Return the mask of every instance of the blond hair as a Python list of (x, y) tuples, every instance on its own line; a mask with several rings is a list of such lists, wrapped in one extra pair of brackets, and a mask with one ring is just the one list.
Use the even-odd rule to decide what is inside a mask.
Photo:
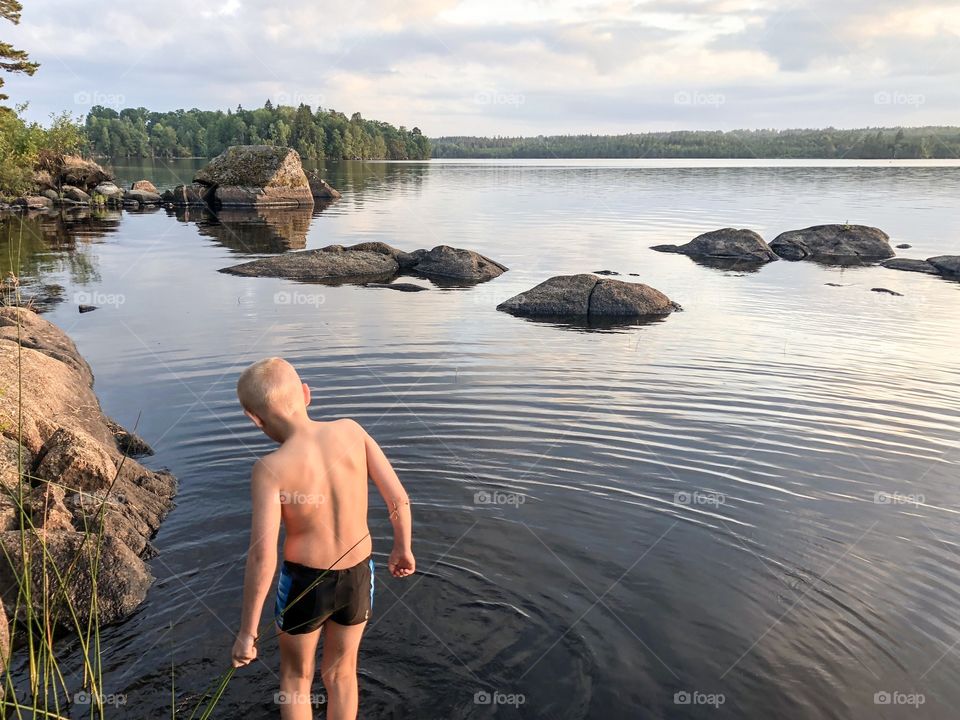
[(296, 371), (290, 363), (280, 357), (271, 357), (257, 361), (244, 370), (237, 382), (237, 394), (240, 402), (244, 409), (260, 417), (271, 414), (286, 415), (303, 405), (302, 383)]

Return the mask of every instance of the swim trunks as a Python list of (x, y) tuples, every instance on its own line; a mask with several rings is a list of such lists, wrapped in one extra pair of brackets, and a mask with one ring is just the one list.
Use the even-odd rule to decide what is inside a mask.
[(350, 568), (337, 570), (325, 570), (313, 568), (290, 561), (283, 561), (278, 584), (275, 611), (276, 622), (280, 630), (289, 634), (303, 634), (316, 630), (328, 619), (340, 625), (356, 625), (368, 620), (372, 611), (374, 586), (374, 564), (371, 557)]

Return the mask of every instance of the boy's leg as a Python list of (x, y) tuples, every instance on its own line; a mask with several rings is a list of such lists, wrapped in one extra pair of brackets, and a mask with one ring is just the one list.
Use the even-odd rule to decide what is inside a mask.
[(321, 676), (327, 692), (327, 720), (356, 720), (358, 711), (357, 665), (358, 650), (366, 622), (353, 625), (341, 625), (329, 619), (324, 625), (325, 632), (321, 666)]
[(283, 632), (279, 632), (279, 643), (281, 659), (280, 668), (280, 681), (281, 719), (286, 720), (312, 720), (313, 716), (311, 701), (311, 688), (315, 670), (315, 659), (317, 646), (322, 627), (312, 632), (293, 635)]

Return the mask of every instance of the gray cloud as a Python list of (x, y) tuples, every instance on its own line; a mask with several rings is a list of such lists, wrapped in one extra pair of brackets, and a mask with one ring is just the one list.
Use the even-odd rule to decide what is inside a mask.
[[(9, 78), (6, 89), (15, 100), (30, 99), (30, 114), (38, 120), (57, 110), (84, 113), (91, 103), (160, 109), (259, 106), (267, 97), (330, 107), (410, 126), (417, 125), (430, 135), (640, 131), (647, 129), (947, 124), (955, 121), (960, 76), (960, 44), (950, 27), (910, 33), (882, 20), (905, 7), (894, 0), (755, 4), (732, 0), (675, 0), (582, 7), (564, 17), (551, 6), (543, 21), (499, 17), (492, 6), (489, 19), (452, 21), (445, 13), (455, 6), (450, 0), (370, 0), (349, 5), (263, 7), (245, 2), (221, 4), (222, 14), (199, 19), (193, 2), (170, 0), (145, 13), (135, 6), (113, 6), (99, 16), (68, 0), (29, 4), (20, 27), (4, 29), (3, 37), (30, 51), (43, 66), (34, 78)], [(919, 13), (927, 4), (909, 8)]]

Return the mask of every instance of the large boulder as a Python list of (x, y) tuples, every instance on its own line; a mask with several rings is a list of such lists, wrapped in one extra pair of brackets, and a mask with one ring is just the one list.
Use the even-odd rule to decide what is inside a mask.
[(122, 189), (112, 182), (104, 182), (97, 185), (93, 190), (94, 196), (100, 195), (108, 201), (117, 201), (122, 200), (124, 194)]
[(680, 307), (662, 293), (647, 285), (604, 278), (591, 274), (552, 277), (528, 291), (515, 296), (498, 305), (497, 309), (521, 316), (568, 318), (634, 318), (666, 316)]
[[(169, 473), (149, 470), (126, 454), (144, 450), (143, 442), (103, 415), (93, 389), (91, 371), (65, 332), (35, 314), (22, 308), (0, 307), (0, 419), (0, 478), (7, 489), (21, 482), (32, 503), (24, 511), (46, 529), (98, 527), (102, 519), (108, 535), (117, 539), (139, 556), (151, 552), (149, 541), (173, 504), (177, 481)], [(0, 502), (0, 530), (19, 526), (17, 508)], [(110, 507), (102, 511), (109, 498)]]
[(823, 262), (876, 262), (896, 255), (889, 241), (889, 236), (881, 230), (869, 226), (830, 224), (810, 227), (805, 229), (785, 232), (777, 236), (770, 244), (771, 249), (782, 258), (789, 260), (815, 260)]
[(313, 205), (313, 195), (298, 154), (292, 148), (261, 145), (231, 146), (197, 172), (193, 181), (214, 189), (217, 203), (226, 206), (277, 205)]
[(685, 245), (663, 245), (653, 246), (652, 249), (663, 252), (673, 252), (687, 255), (691, 257), (724, 260), (734, 260), (752, 263), (764, 263), (777, 260), (779, 258), (759, 234), (749, 229), (724, 228), (699, 235)]
[(441, 245), (429, 251), (416, 253), (416, 262), (412, 266), (412, 270), (418, 274), (430, 277), (448, 278), (473, 282), (482, 282), (497, 277), (507, 270), (505, 266), (473, 251)]
[[(143, 602), (153, 578), (145, 563), (119, 539), (106, 534), (101, 536), (68, 530), (45, 529), (25, 534), (24, 543), (30, 569), (31, 595), (34, 617), (46, 619), (56, 629), (77, 632), (85, 632), (95, 604), (100, 625), (105, 625), (125, 619)], [(26, 618), (25, 598), (20, 593), (20, 584), (24, 571), (24, 549), (19, 531), (0, 532), (0, 544), (3, 550), (0, 560), (0, 597), (7, 607), (19, 607), (19, 620)]]
[(77, 187), (65, 185), (62, 189), (62, 194), (64, 199), (76, 203), (89, 203), (92, 197), (86, 192)]
[(949, 277), (960, 277), (960, 256), (942, 255), (928, 258), (926, 262), (933, 266), (940, 274)]
[(314, 198), (328, 200), (334, 200), (342, 198), (341, 193), (328, 184), (319, 174), (317, 171), (309, 171), (306, 173), (311, 192)]
[(161, 201), (161, 197), (158, 193), (140, 189), (125, 190), (123, 194), (124, 201), (133, 202), (141, 206), (159, 205)]

